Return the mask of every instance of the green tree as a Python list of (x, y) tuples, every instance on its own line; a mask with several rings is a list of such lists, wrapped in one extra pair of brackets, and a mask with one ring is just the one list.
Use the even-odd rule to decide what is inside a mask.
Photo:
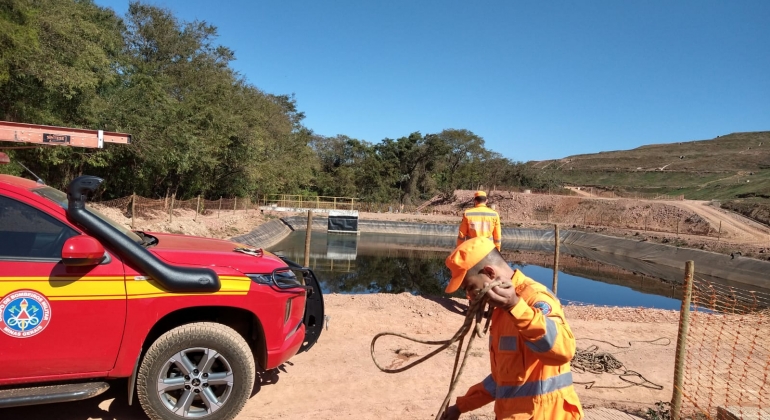
[[(120, 20), (111, 10), (99, 7), (88, 1), (41, 0), (37, 1), (7, 0), (0, 3), (0, 116), (6, 120), (39, 124), (93, 127), (101, 123), (103, 103), (100, 95), (118, 82), (116, 68), (120, 55), (122, 41)], [(51, 147), (19, 151), (13, 154), (14, 159), (22, 161), (47, 181), (57, 186), (90, 167), (104, 167), (108, 166), (109, 152), (102, 150), (85, 151), (66, 147)]]
[(447, 129), (436, 135), (444, 145), (446, 157), (442, 162), (441, 168), (435, 175), (440, 190), (445, 196), (449, 196), (457, 189), (463, 187), (467, 188), (474, 183), (481, 166), (487, 151), (484, 146), (484, 140), (467, 129)]

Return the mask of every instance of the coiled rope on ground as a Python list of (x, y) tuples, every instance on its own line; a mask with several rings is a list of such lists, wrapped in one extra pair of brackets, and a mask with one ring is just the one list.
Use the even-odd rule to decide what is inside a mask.
[[(598, 374), (607, 373), (618, 376), (621, 380), (628, 383), (628, 385), (618, 386), (596, 386), (596, 381), (580, 382), (575, 381), (574, 384), (585, 385), (586, 389), (598, 388), (611, 389), (621, 389), (635, 386), (639, 386), (651, 389), (662, 390), (663, 386), (652, 382), (636, 371), (628, 370), (622, 362), (617, 359), (614, 355), (608, 352), (599, 352), (599, 347), (596, 345), (592, 345), (585, 349), (577, 349), (571, 363), (572, 370), (576, 372)], [(590, 340), (605, 343), (617, 348), (630, 348), (632, 342), (645, 343), (656, 345), (666, 346), (670, 344), (672, 340), (662, 337), (654, 340), (642, 341), (629, 341), (627, 346), (619, 346), (607, 341), (588, 338), (579, 338), (576, 340)], [(665, 344), (658, 342), (665, 341)]]

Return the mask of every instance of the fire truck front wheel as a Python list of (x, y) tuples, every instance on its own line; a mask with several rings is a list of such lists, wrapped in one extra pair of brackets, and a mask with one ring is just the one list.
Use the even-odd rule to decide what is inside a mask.
[(251, 394), (255, 376), (255, 364), (251, 349), (241, 335), (229, 327), (217, 323), (201, 322), (184, 325), (170, 330), (157, 339), (148, 350), (140, 366), (137, 383), (137, 395), (144, 411), (152, 420), (170, 420), (191, 419), (224, 420), (234, 419), (242, 409)]

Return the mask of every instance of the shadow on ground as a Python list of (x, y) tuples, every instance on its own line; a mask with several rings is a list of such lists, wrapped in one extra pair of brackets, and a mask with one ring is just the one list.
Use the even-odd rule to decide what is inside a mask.
[[(19, 407), (0, 409), (0, 419), (5, 420), (55, 420), (149, 420), (140, 406), (135, 393), (133, 404), (129, 407), (127, 397), (127, 380), (111, 381), (109, 390), (103, 394), (93, 398), (74, 402)], [(275, 384), (279, 381), (279, 375), (287, 372), (285, 364), (268, 371), (257, 372), (252, 397), (259, 393), (263, 387)]]
[(438, 296), (420, 295), (419, 297), (423, 298), (430, 301), (437, 303), (446, 309), (454, 313), (464, 315), (468, 312), (468, 305), (464, 303), (461, 303), (449, 298), (445, 297)]

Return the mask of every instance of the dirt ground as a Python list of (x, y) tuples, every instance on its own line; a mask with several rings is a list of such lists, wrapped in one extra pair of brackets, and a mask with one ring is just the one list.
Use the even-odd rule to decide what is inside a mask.
[[(263, 373), (256, 384), (254, 396), (249, 400), (239, 419), (359, 419), (363, 420), (398, 419), (432, 419), (448, 390), (455, 349), (449, 349), (424, 363), (399, 374), (381, 373), (370, 358), (370, 343), (375, 333), (393, 331), (428, 339), (447, 339), (462, 325), (465, 302), (456, 298), (403, 295), (330, 295), (324, 296), (329, 321), (318, 342), (309, 352), (298, 355), (277, 370)], [(580, 384), (575, 387), (585, 407), (614, 407), (629, 410), (650, 408), (655, 402), (670, 400), (678, 316), (676, 311), (584, 306), (567, 306), (566, 313), (580, 350), (594, 344), (612, 354), (630, 370), (636, 371), (653, 383), (662, 385), (662, 391), (638, 386), (619, 388), (630, 385), (615, 375), (574, 373), (575, 382), (595, 382), (592, 388)], [(77, 420), (123, 420), (146, 419), (138, 406), (127, 407), (125, 381), (115, 382), (107, 393), (94, 399), (78, 402), (0, 410), (0, 418), (7, 420), (48, 419)], [(384, 366), (396, 367), (427, 353), (433, 348), (387, 337), (377, 342), (377, 357)], [(486, 339), (476, 339), (458, 389), (461, 393), (490, 373)], [(494, 419), (492, 404), (475, 412), (463, 415), (461, 419)], [(593, 340), (603, 340), (624, 348), (616, 348), (606, 343)], [(641, 342), (662, 339), (654, 343)]]

